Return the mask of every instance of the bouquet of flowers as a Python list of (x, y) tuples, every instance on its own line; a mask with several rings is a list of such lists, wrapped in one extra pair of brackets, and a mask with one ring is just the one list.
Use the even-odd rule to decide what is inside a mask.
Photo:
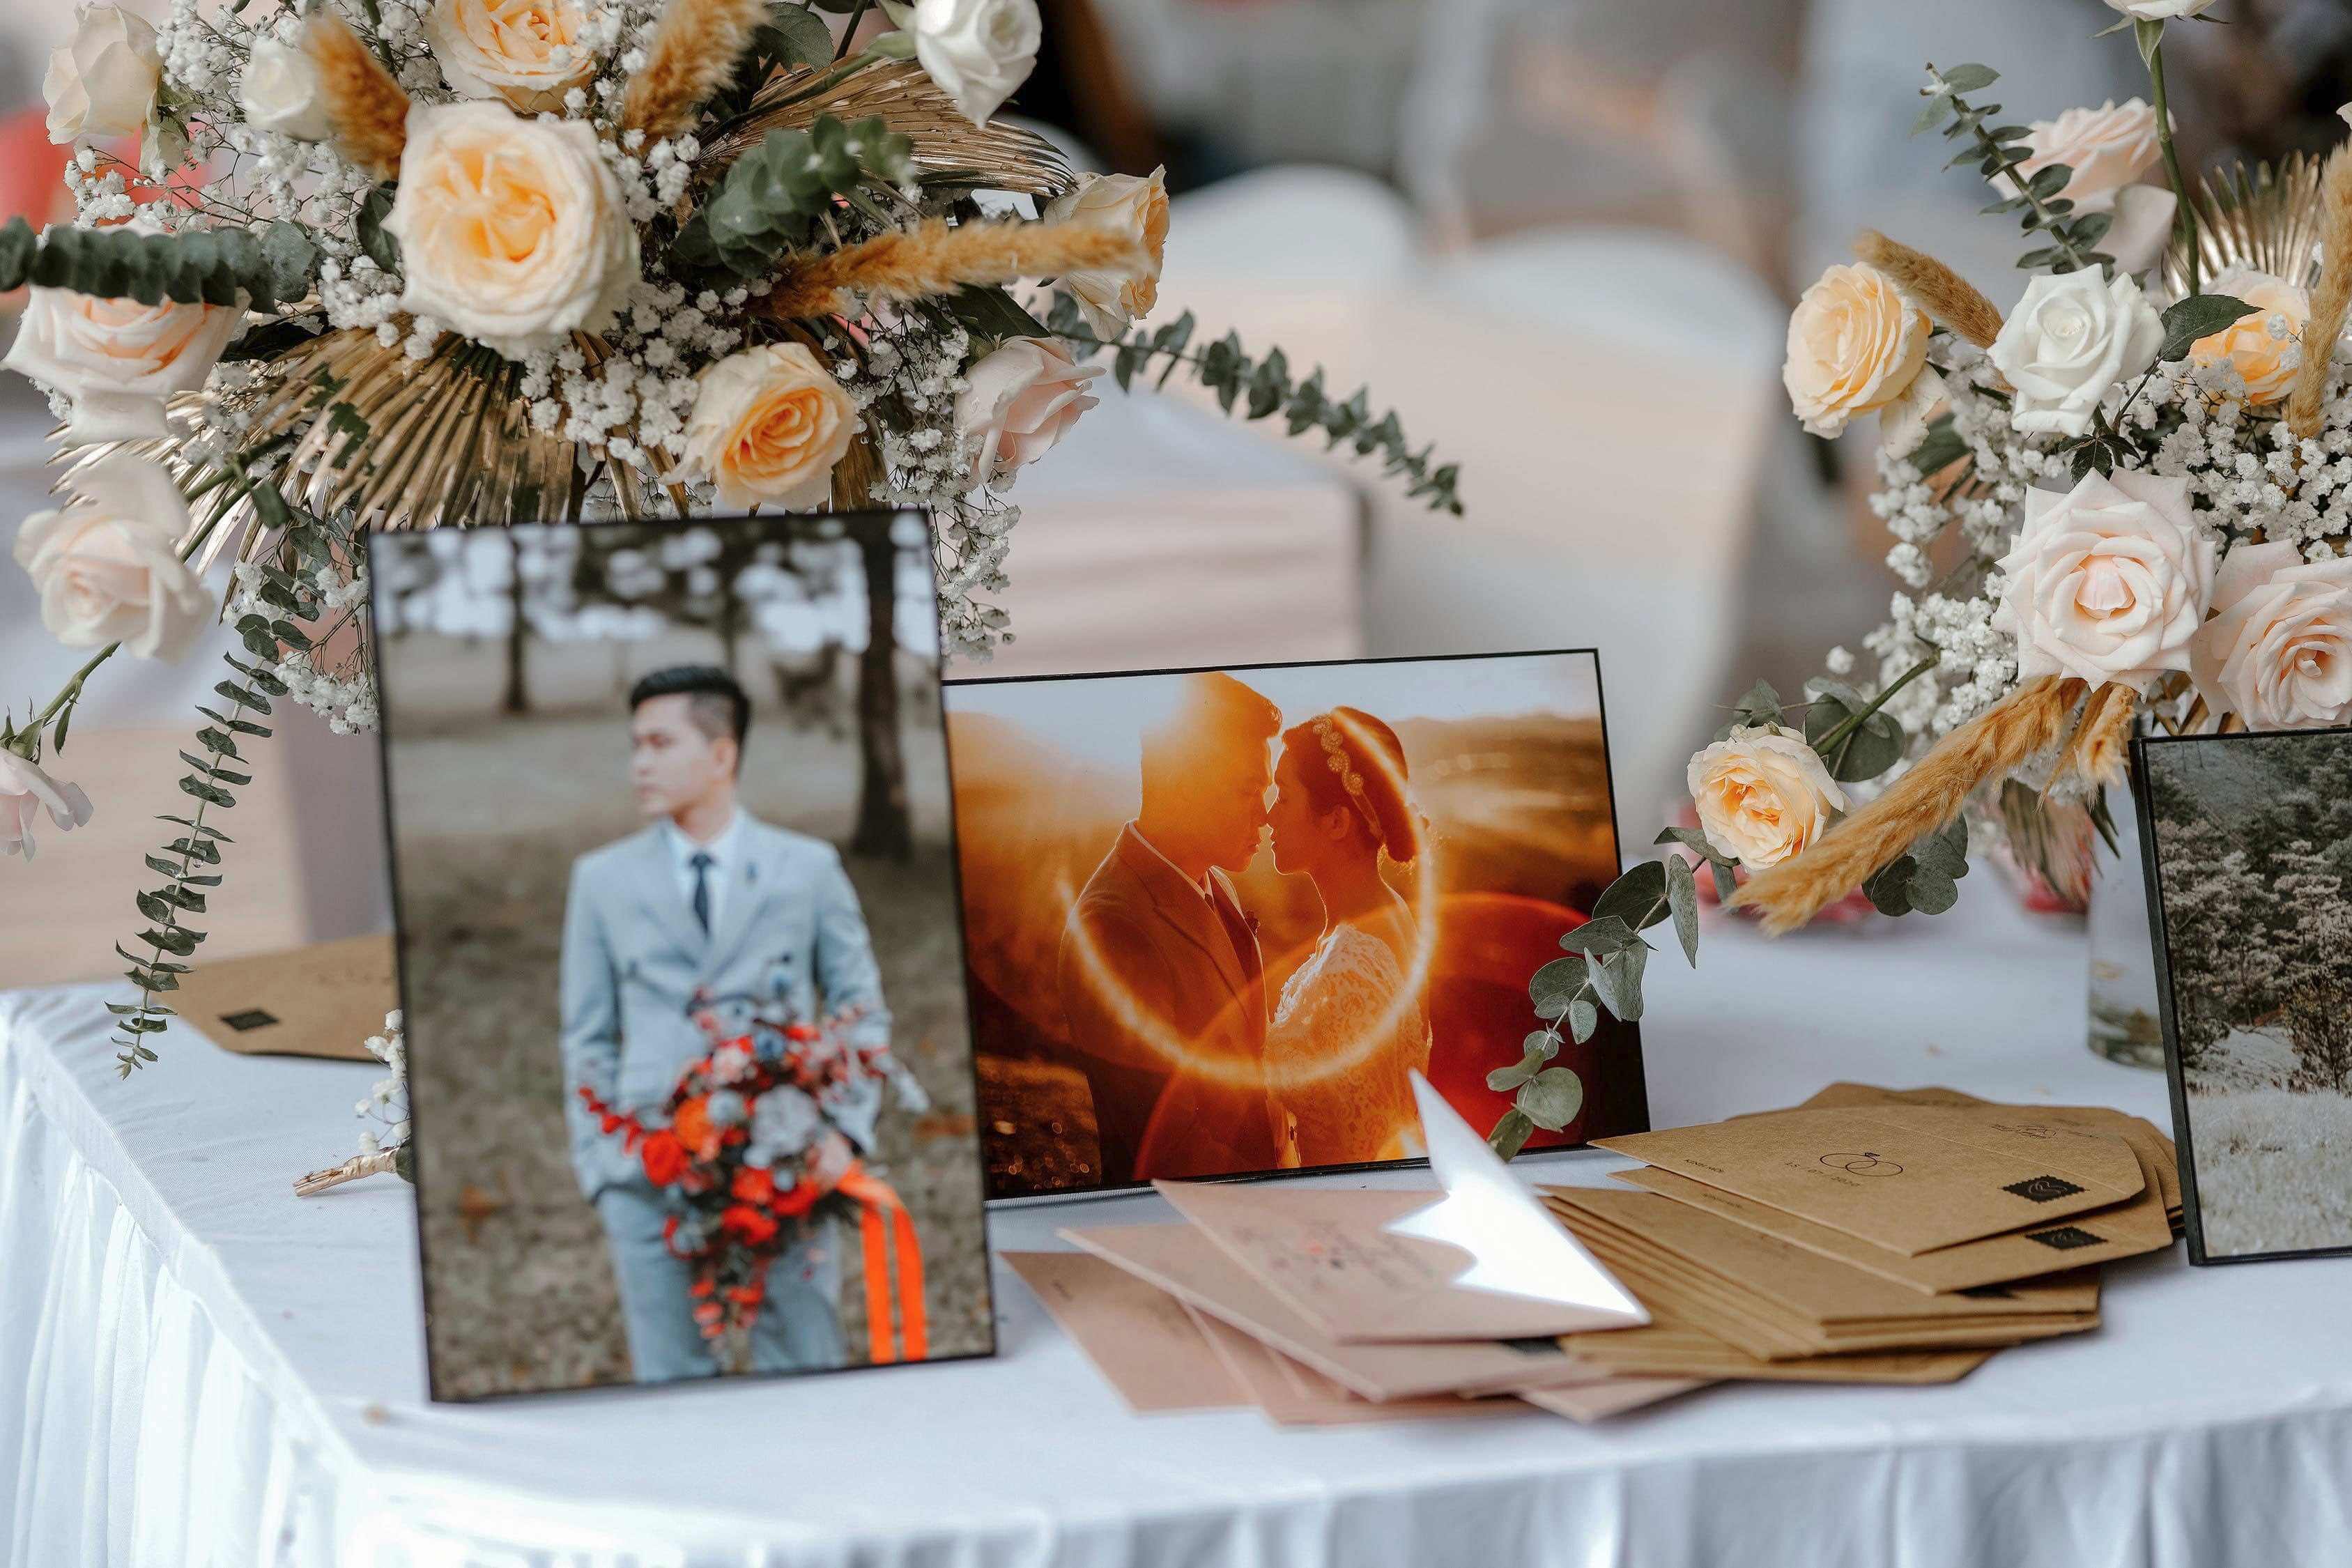
[(2352, 149), (2185, 181), (2176, 151), (2164, 74), (2167, 27), (2200, 19), (2214, 0), (2108, 0), (2149, 75), (2149, 100), (2069, 110), (2050, 120), (2006, 123), (1989, 66), (1928, 68), (1914, 135), (1937, 131), (1955, 149), (1950, 165), (1991, 186), (1988, 214), (2028, 236), (2008, 310), (1933, 256), (1873, 231), (1805, 292), (1790, 322), (1784, 381), (1804, 427), (1825, 437), (1875, 415), (1880, 487), (1872, 502), (1895, 540), (1886, 561), (1902, 585), (1860, 656), (1839, 647), (1794, 702), (1759, 682), (1687, 770), (1698, 825), (1667, 829), (1675, 858), (1635, 868), (1601, 900), (1599, 918), (1562, 940), (1571, 952), (1536, 975), (1534, 1002), (1549, 1027), (1492, 1081), (1521, 1098), (1495, 1136), (1500, 1147), (1576, 1103), (1565, 1084), (1545, 1088), (1562, 1021), (1582, 1040), (1599, 1006), (1638, 1016), (1644, 925), (1673, 919), (1696, 962), (1691, 871), (1706, 866), (1724, 900), (1785, 932), (1860, 892), (1886, 914), (1948, 910), (1969, 865), (1967, 810), (1980, 802), (2013, 825), (2039, 802), (2084, 806), (2111, 839), (2104, 787), (2120, 780), (2136, 725), (2187, 731), (2312, 728), (2352, 723), (2352, 371), (2343, 339), (2352, 291)]
[[(889, 1085), (904, 1108), (919, 1113), (929, 1103), (919, 1085), (887, 1047), (855, 1040), (856, 1013), (844, 1013), (820, 1026), (754, 1016), (740, 1033), (707, 1003), (693, 1015), (712, 1047), (685, 1070), (661, 1109), (640, 1113), (619, 1110), (584, 1084), (578, 1096), (605, 1135), (619, 1138), (675, 1211), (664, 1222), (665, 1241), (672, 1255), (692, 1265), (693, 1314), (706, 1340), (749, 1334), (764, 1304), (768, 1269), (814, 1217), (829, 1210), (856, 1212), (863, 1232), (873, 1360), (923, 1359), (926, 1336), (919, 1247), (905, 1206), (889, 1187), (855, 1161), (837, 1173), (822, 1170), (832, 1108)], [(891, 1343), (890, 1279), (897, 1279), (898, 1347)]]
[[(948, 645), (976, 656), (1001, 636), (1013, 479), (1095, 405), (1097, 379), (1187, 374), (1233, 408), (1370, 458), (1433, 509), (1458, 513), (1454, 474), (1370, 404), (1177, 315), (1152, 326), (1170, 215), (1162, 177), (1077, 174), (1045, 138), (995, 117), (1032, 68), (1042, 37), (1035, 0), (176, 0), (160, 29), (112, 5), (85, 6), (45, 77), (52, 138), (78, 144), (68, 172), (79, 221), (40, 235), (20, 221), (0, 229), (0, 293), (31, 286), (10, 365), (49, 389), (58, 412), (66, 504), (24, 523), (14, 555), (37, 582), (48, 628), (93, 657), (55, 696), (0, 722), (0, 850), (30, 853), (42, 813), (62, 831), (89, 819), (86, 793), (48, 773), (89, 677), (113, 654), (176, 658), (216, 615), (242, 637), (180, 783), (193, 807), (151, 865), (164, 880), (139, 900), (149, 925), (123, 952), (142, 995), (120, 1014), (123, 1070), (149, 1061), (226, 843), (212, 815), (233, 805), (274, 701), (291, 697), (351, 730), (374, 723), (363, 542), (369, 531), (764, 508), (929, 510)], [(221, 560), (236, 563), (225, 605), (202, 575)]]

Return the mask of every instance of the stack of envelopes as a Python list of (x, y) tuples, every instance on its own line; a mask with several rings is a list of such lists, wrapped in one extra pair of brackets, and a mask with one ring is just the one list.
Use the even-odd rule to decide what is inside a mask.
[(1586, 1256), (1568, 1248), (1571, 1300), (1548, 1300), (1459, 1285), (1467, 1255), (1453, 1247), (1390, 1230), (1391, 1224), (1441, 1202), (1442, 1193), (1159, 1184), (1186, 1223), (1072, 1228), (1061, 1232), (1081, 1253), (1008, 1253), (1006, 1259), (1132, 1407), (1143, 1410), (1252, 1405), (1286, 1425), (1486, 1414), (1516, 1405), (1591, 1421), (1696, 1388), (1706, 1378), (1617, 1372), (1568, 1352), (1560, 1336), (1645, 1321), (1643, 1305)]
[(2097, 1326), (2100, 1264), (2169, 1246), (2179, 1204), (2171, 1142), (2149, 1122), (2110, 1109), (2000, 1106), (1948, 1090), (1891, 1091), (1838, 1083), (1800, 1107), (1702, 1126), (1601, 1140), (1601, 1146), (1646, 1163), (1614, 1178), (1637, 1191), (1550, 1187), (1545, 1195), (1559, 1217), (1652, 1309), (1651, 1326), (1610, 1333), (1575, 1333), (1563, 1342), (1578, 1359), (1633, 1374), (1932, 1382), (1961, 1377), (1999, 1348)]

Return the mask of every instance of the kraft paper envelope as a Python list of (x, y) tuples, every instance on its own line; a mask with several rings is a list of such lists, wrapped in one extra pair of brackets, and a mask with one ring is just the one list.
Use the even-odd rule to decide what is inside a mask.
[[(2168, 1133), (2149, 1121), (2107, 1106), (2036, 1106), (2032, 1110), (2040, 1117), (2117, 1133), (2141, 1153), (2143, 1166), (2155, 1173), (2168, 1211), (2177, 1215), (2182, 1204), (2176, 1144)], [(1935, 1087), (1899, 1090), (1841, 1080), (1829, 1085), (1795, 1109), (1807, 1109), (1907, 1103), (2021, 1110), (1948, 1088)]]
[(1383, 1402), (1430, 1394), (1495, 1393), (1549, 1383), (1589, 1380), (1592, 1373), (1549, 1341), (1345, 1344), (1332, 1340), (1239, 1265), (1211, 1239), (1192, 1226), (1162, 1224), (1062, 1231), (1063, 1238), (1138, 1276), (1203, 1313), (1254, 1336), (1370, 1400)]
[(196, 965), (167, 1000), (181, 1017), (227, 1051), (251, 1055), (289, 1055), (371, 1062), (362, 1041), (382, 1033), (386, 1015), (400, 1006), (394, 974), (394, 936), (383, 933), (308, 946), (289, 952)]
[(1996, 1352), (1989, 1349), (1843, 1353), (1771, 1361), (1753, 1356), (1696, 1328), (1662, 1322), (1639, 1330), (1570, 1336), (1562, 1342), (1570, 1352), (1609, 1368), (1633, 1373), (1714, 1377), (1730, 1380), (1806, 1382), (1908, 1385), (1957, 1382)]
[(1622, 1375), (1590, 1384), (1518, 1391), (1516, 1397), (1539, 1408), (1583, 1423), (1591, 1423), (1659, 1403), (1708, 1385), (1717, 1380), (1710, 1376)]
[(2153, 1184), (2128, 1203), (2021, 1231), (1911, 1256), (1896, 1253), (1727, 1191), (1654, 1167), (1612, 1173), (1615, 1181), (1696, 1207), (1866, 1270), (1925, 1294), (1935, 1294), (2037, 1277), (2165, 1248), (2175, 1239), (2158, 1191)]
[(1452, 1244), (1390, 1232), (1390, 1224), (1440, 1201), (1443, 1193), (1253, 1187), (1164, 1182), (1154, 1184), (1173, 1207), (1328, 1337), (1347, 1342), (1548, 1337), (1637, 1323), (1642, 1316), (1615, 1305), (1623, 1294), (1612, 1287), (1607, 1302), (1569, 1304), (1455, 1283), (1473, 1260), (1471, 1253)]
[(1129, 1273), (1090, 1254), (1068, 1252), (1004, 1253), (1004, 1261), (1023, 1279), (1130, 1409), (1140, 1412), (1240, 1407), (1251, 1402), (1181, 1301)]
[(1240, 1331), (1203, 1313), (1192, 1312), (1202, 1336), (1219, 1357), (1227, 1374), (1268, 1418), (1279, 1425), (1325, 1426), (1418, 1419), (1457, 1419), (1525, 1411), (1525, 1405), (1507, 1397), (1438, 1395), (1378, 1403), (1362, 1398), (1338, 1383)]
[(1599, 1140), (1599, 1146), (1758, 1201), (1908, 1256), (2127, 1201), (2147, 1184), (2137, 1157), (2121, 1137), (2036, 1117), (2030, 1110), (1889, 1103), (1874, 1107), (1799, 1110), (1671, 1131)]

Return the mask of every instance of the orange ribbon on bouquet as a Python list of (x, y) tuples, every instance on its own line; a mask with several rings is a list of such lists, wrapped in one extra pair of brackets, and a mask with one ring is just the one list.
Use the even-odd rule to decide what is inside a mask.
[[(871, 1362), (876, 1364), (928, 1359), (928, 1335), (919, 1243), (912, 1221), (902, 1200), (889, 1185), (869, 1173), (862, 1163), (853, 1163), (835, 1190), (858, 1205)], [(896, 1335), (893, 1331), (892, 1277), (896, 1276)]]

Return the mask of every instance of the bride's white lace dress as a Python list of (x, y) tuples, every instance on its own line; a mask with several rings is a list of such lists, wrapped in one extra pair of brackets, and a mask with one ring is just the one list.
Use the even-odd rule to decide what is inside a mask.
[(1388, 944), (1351, 925), (1339, 924), (1326, 934), (1312, 955), (1286, 982), (1269, 1024), (1265, 1052), (1268, 1094), (1278, 1147), (1295, 1138), (1297, 1163), (1315, 1165), (1381, 1160), (1420, 1152), (1417, 1116), (1407, 1071), (1428, 1068), (1430, 1028), (1418, 997), (1407, 995), (1406, 973)]

